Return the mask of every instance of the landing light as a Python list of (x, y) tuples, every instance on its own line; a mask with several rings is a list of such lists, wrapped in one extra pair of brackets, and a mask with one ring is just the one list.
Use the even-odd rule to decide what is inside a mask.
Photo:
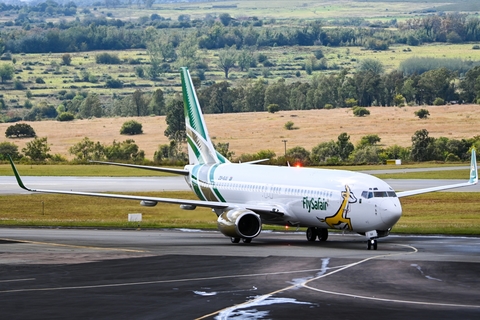
[(288, 224), (287, 226), (286, 224), (285, 229), (287, 229), (288, 231), (289, 228)]

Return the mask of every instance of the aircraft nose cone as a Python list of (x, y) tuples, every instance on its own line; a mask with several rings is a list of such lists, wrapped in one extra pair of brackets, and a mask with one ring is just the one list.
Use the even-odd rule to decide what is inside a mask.
[(388, 198), (383, 201), (382, 202), (380, 208), (380, 213), (382, 221), (386, 224), (388, 228), (392, 227), (400, 218), (402, 213), (402, 209), (399, 200), (396, 198)]

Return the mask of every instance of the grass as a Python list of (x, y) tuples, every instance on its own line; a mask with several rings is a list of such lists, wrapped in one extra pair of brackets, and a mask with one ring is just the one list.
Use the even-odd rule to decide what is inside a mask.
[[(29, 165), (15, 164), (21, 176), (97, 176), (120, 177), (155, 176), (169, 176), (170, 174), (162, 172), (121, 167), (106, 165)], [(6, 176), (13, 175), (12, 167), (8, 164), (0, 165), (0, 176)]]
[[(86, 165), (70, 165), (66, 164), (52, 165), (34, 165), (16, 164), (16, 166), (22, 176), (96, 176), (119, 177), (165, 176), (172, 176), (168, 173), (106, 165), (96, 165), (92, 164)], [(452, 164), (444, 164), (440, 165), (430, 164), (415, 164), (411, 165), (403, 165), (400, 167), (395, 166), (375, 165), (352, 166), (318, 167), (323, 168), (357, 171), (384, 169), (398, 170), (398, 173), (386, 174), (375, 174), (378, 178), (386, 179), (468, 179), (468, 170), (455, 170), (424, 172), (405, 172), (406, 169), (416, 168), (447, 167)], [(0, 176), (9, 176), (13, 174), (10, 164), (0, 164)], [(455, 165), (468, 165), (466, 163)]]
[[(413, 114), (419, 107), (369, 107), (370, 116), (358, 118), (354, 117), (350, 109), (280, 111), (272, 115), (266, 112), (227, 114), (208, 114), (204, 116), (213, 142), (228, 142), (232, 151), (238, 156), (244, 153), (256, 153), (261, 150), (273, 150), (278, 157), (284, 154), (284, 144), (281, 140), (287, 140), (287, 149), (298, 145), (310, 150), (319, 143), (337, 139), (338, 135), (344, 132), (348, 133), (352, 142), (356, 145), (364, 135), (377, 134), (381, 139), (381, 146), (390, 146), (396, 144), (404, 147), (411, 146), (411, 138), (416, 130), (427, 129), (430, 137), (446, 137), (450, 139), (462, 139), (471, 138), (478, 134), (478, 125), (480, 118), (477, 105), (447, 105), (423, 107), (428, 109), (431, 115), (429, 119), (420, 120)], [(163, 135), (166, 128), (165, 117), (158, 116), (154, 117), (143, 117), (107, 118), (76, 120), (69, 122), (45, 121), (29, 122), (39, 137), (48, 137), (52, 154), (60, 154), (71, 159), (68, 149), (86, 136), (95, 141), (110, 145), (114, 139), (118, 141), (133, 139), (140, 149), (145, 151), (146, 159), (153, 159), (153, 155), (160, 144), (168, 144), (168, 139)], [(120, 135), (119, 130), (124, 122), (133, 119), (142, 124), (144, 134), (133, 136)], [(21, 149), (32, 139), (10, 139), (0, 136), (0, 142), (7, 141), (14, 143)], [(284, 130), (283, 125), (291, 119), (299, 129), (291, 131)], [(0, 123), (0, 133), (5, 131), (12, 123)]]
[[(0, 226), (51, 226), (74, 227), (101, 227), (124, 228), (132, 227), (155, 228), (193, 228), (216, 229), (216, 216), (210, 209), (198, 208), (193, 211), (180, 210), (178, 205), (159, 204), (155, 207), (142, 207), (135, 201), (106, 199), (90, 197), (37, 194), (26, 195), (0, 196), (0, 206), (2, 210), (0, 221)], [(480, 208), (478, 199), (479, 193), (463, 192), (452, 193), (444, 192), (405, 198), (402, 199), (403, 211), (403, 216), (393, 229), (393, 233), (436, 234), (465, 235), (480, 235)], [(193, 192), (160, 192), (159, 193), (141, 193), (150, 196), (194, 199)], [(141, 223), (127, 222), (128, 213), (143, 213), (143, 219)], [(270, 229), (285, 229), (281, 227), (266, 227)]]

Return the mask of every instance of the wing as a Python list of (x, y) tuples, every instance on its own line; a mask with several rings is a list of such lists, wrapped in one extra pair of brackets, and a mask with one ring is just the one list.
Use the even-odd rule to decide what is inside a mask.
[(134, 168), (148, 170), (164, 172), (181, 175), (188, 176), (189, 172), (188, 170), (182, 169), (177, 169), (160, 167), (150, 166), (138, 165), (119, 163), (112, 162), (96, 161), (90, 161), (88, 162), (94, 163), (105, 164), (119, 166)]
[(445, 190), (464, 187), (474, 185), (478, 183), (478, 172), (477, 167), (476, 154), (475, 149), (472, 149), (471, 155), (470, 174), (470, 178), (467, 182), (456, 184), (440, 186), (428, 188), (419, 189), (407, 191), (399, 192), (396, 193), (399, 198), (409, 196), (432, 192)]
[(184, 205), (195, 207), (204, 207), (223, 210), (230, 208), (244, 208), (252, 211), (269, 220), (281, 218), (285, 215), (285, 211), (281, 206), (274, 204), (248, 204), (210, 201), (169, 198), (153, 197), (116, 194), (104, 193), (82, 192), (60, 190), (36, 189), (28, 188), (23, 182), (19, 173), (10, 156), (8, 157), (18, 184), (21, 188), (31, 192), (47, 193), (73, 195), (108, 198), (115, 199), (121, 199), (143, 201), (147, 202), (151, 207), (157, 203), (166, 203)]

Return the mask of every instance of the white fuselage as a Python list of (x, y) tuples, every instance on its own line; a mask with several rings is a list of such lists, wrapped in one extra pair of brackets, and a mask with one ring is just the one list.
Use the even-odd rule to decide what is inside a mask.
[(374, 230), (388, 231), (398, 220), (402, 212), (400, 202), (392, 188), (385, 182), (373, 176), (356, 172), (339, 170), (271, 166), (227, 163), (211, 165), (189, 165), (185, 168), (191, 172), (186, 181), (201, 200), (235, 203), (248, 208), (248, 204), (262, 205), (266, 208), (272, 207), (272, 212), (279, 212), (285, 214), (268, 220), (264, 218), (262, 222), (268, 224), (286, 224), (305, 227), (334, 228), (362, 233)]

